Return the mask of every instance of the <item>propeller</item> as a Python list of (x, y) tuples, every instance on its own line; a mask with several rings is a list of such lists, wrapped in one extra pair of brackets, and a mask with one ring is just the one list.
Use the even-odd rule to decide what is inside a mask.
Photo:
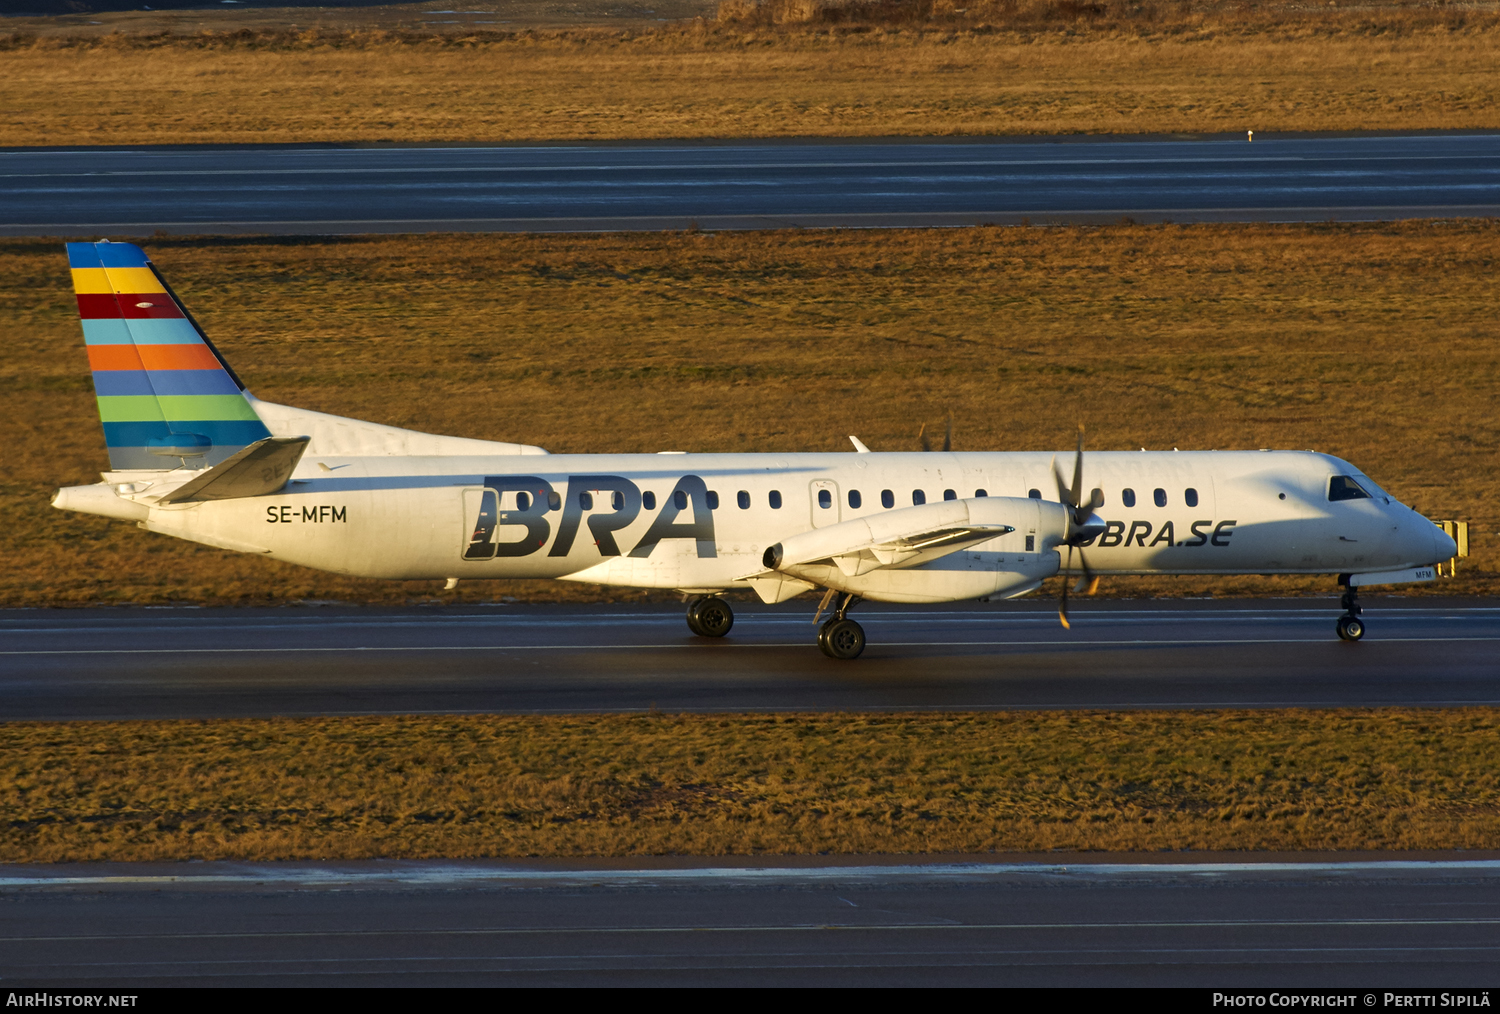
[[(1053, 472), (1057, 487), (1059, 501), (1069, 508), (1069, 523), (1065, 544), (1069, 547), (1064, 573), (1071, 572), (1074, 550), (1078, 550), (1080, 565), (1083, 573), (1073, 590), (1091, 595), (1097, 591), (1099, 579), (1090, 569), (1082, 552), (1082, 545), (1096, 537), (1103, 531), (1102, 524), (1093, 512), (1103, 505), (1103, 492), (1095, 488), (1086, 502), (1082, 500), (1082, 479), (1084, 436), (1084, 427), (1079, 425), (1072, 483), (1067, 484), (1054, 458)], [(1059, 605), (1059, 619), (1065, 629), (1071, 628), (1068, 616), (1068, 602), (1069, 586), (1066, 577), (1063, 583)]]
[[(947, 452), (952, 451), (953, 420), (951, 412), (947, 415), (945, 434), (942, 451)], [(932, 451), (931, 441), (925, 434), (926, 425), (924, 421), (919, 430), (918, 438), (922, 451), (927, 452)]]

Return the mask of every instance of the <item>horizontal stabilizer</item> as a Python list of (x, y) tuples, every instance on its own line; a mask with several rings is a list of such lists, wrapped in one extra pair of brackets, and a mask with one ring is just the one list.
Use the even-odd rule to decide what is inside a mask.
[(275, 493), (284, 487), (311, 440), (306, 436), (291, 437), (268, 437), (253, 443), (164, 496), (157, 502), (161, 504), (241, 498)]

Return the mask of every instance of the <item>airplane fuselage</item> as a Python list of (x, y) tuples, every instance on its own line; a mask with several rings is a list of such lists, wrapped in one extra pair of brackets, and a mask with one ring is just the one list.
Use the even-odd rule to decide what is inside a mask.
[[(924, 453), (534, 455), (453, 457), (307, 455), (282, 493), (265, 496), (141, 508), (149, 529), (344, 574), (387, 579), (558, 578), (643, 587), (707, 590), (741, 586), (759, 570), (767, 547), (805, 532), (916, 505), (975, 499), (1005, 499), (1016, 530), (924, 566), (1026, 576), (1022, 581), (957, 580), (953, 598), (1001, 594), (1058, 572), (1060, 529), (1049, 530), (1045, 509), (1057, 507), (1052, 453)], [(1340, 459), (1312, 452), (1095, 452), (1088, 456), (1083, 486), (1102, 490), (1105, 532), (1080, 547), (1095, 574), (1273, 574), (1390, 571), (1430, 564), (1441, 557), (1441, 532)], [(1371, 496), (1330, 501), (1329, 482), (1335, 475), (1356, 477)], [(931, 594), (884, 596), (874, 588), (863, 597), (937, 601)]]

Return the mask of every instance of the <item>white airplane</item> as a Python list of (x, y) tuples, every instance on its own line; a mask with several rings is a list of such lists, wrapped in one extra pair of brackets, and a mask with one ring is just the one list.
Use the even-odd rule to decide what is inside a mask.
[[(696, 635), (721, 638), (734, 623), (724, 590), (750, 588), (767, 604), (823, 588), (818, 645), (830, 658), (853, 659), (865, 648), (864, 631), (848, 614), (857, 601), (934, 603), (1021, 597), (1060, 573), (1089, 587), (1106, 575), (1336, 574), (1345, 594), (1337, 634), (1353, 642), (1363, 637), (1359, 587), (1435, 580), (1435, 563), (1455, 555), (1454, 540), (1342, 459), (1311, 451), (1107, 452), (1084, 456), (1081, 431), (1069, 481), (1051, 453), (941, 452), (876, 453), (852, 436), (853, 453), (552, 455), (536, 446), (433, 435), (274, 404), (253, 398), (138, 246), (106, 242), (67, 245), (111, 466), (99, 484), (61, 488), (52, 501), (57, 508), (130, 520), (149, 531), (343, 574), (391, 579), (545, 578), (681, 592), (692, 598), (686, 622)], [(1067, 579), (1058, 613), (1067, 627)]]

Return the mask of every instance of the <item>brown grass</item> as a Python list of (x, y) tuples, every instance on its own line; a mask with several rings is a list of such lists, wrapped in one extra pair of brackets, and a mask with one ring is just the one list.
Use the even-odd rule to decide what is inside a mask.
[(1483, 128), (1500, 127), (1500, 76), (1494, 72), (1500, 17), (1493, 8), (1373, 6), (1350, 11), (1285, 4), (1129, 5), (1030, 2), (923, 11), (922, 5), (823, 6), (802, 4), (804, 22), (777, 24), (777, 4), (727, 9), (724, 22), (692, 21), (648, 31), (589, 29), (549, 32), (353, 30), (260, 31), (62, 36), (18, 33), (0, 41), (0, 137), (8, 145), (301, 141), (494, 141), (608, 138), (1105, 133)]
[[(1314, 447), (1349, 459), (1427, 515), (1472, 520), (1474, 556), (1456, 579), (1428, 589), (1451, 594), (1496, 594), (1500, 488), (1494, 293), (1500, 221), (1351, 225), (1223, 225), (606, 235), (444, 235), (427, 237), (163, 239), (145, 245), (255, 392), (270, 400), (432, 431), (538, 443), (556, 452), (846, 450), (849, 432), (878, 449), (916, 449), (915, 428), (954, 412), (958, 450), (1051, 449), (1068, 444), (1075, 421), (1086, 422), (1095, 449)], [(275, 603), (319, 598), (391, 604), (437, 594), (437, 586), (348, 579), (151, 535), (122, 522), (56, 511), (47, 504), (54, 486), (95, 481), (106, 460), (61, 245), (51, 240), (0, 240), (11, 288), (1, 292), (0, 445), (7, 449), (0, 498), (0, 606), (126, 602)], [(1331, 578), (1111, 580), (1115, 594), (1330, 593)], [(437, 597), (465, 602), (496, 596), (600, 598), (598, 589), (478, 581)]]
[(454, 717), (0, 724), (0, 861), (633, 855), (1202, 849), (1229, 850), (1495, 848), (1500, 842), (1500, 712), (1478, 709), (901, 715)]

